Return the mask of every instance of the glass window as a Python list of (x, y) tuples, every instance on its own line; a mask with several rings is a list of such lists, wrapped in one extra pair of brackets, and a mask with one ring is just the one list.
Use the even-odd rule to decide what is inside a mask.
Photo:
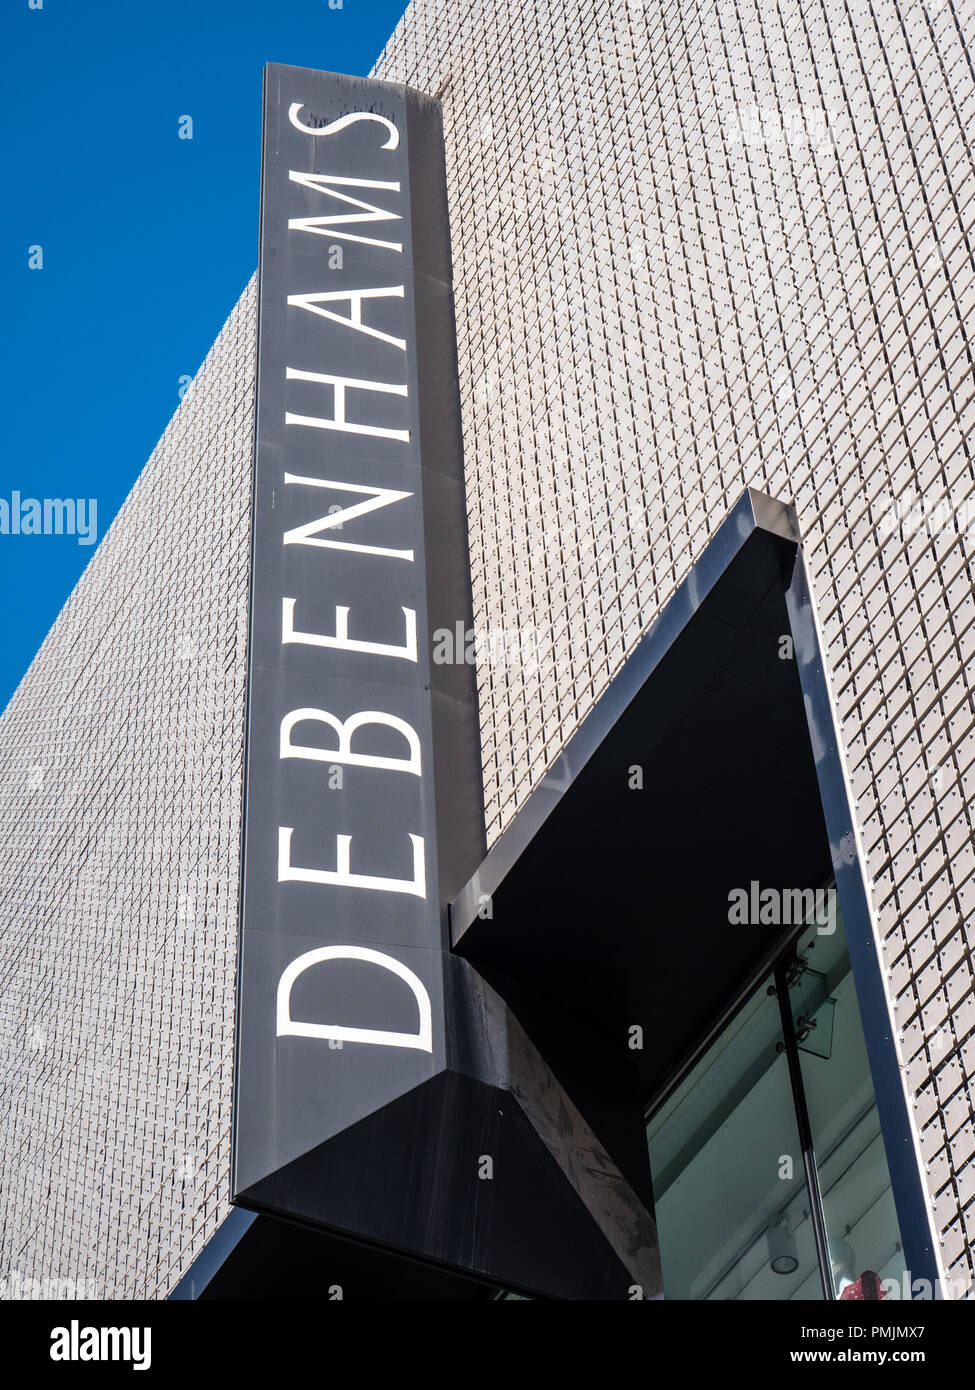
[(778, 1001), (770, 976), (651, 1119), (648, 1136), (666, 1298), (686, 1300), (725, 1299), (770, 1300), (822, 1297), (787, 1060), (784, 1050)]
[(904, 1287), (904, 1258), (842, 919), (832, 888), (825, 890), (831, 909), (801, 933), (700, 1059), (652, 1115), (647, 1131), (666, 1298), (674, 1299), (816, 1300), (857, 1296), (853, 1286), (871, 1273)]
[(835, 1298), (867, 1271), (904, 1286), (905, 1264), (886, 1157), (842, 919), (837, 907), (822, 926), (807, 929), (799, 939), (795, 962), (789, 973), (789, 1002), (795, 1028), (803, 1090), (819, 1178)]

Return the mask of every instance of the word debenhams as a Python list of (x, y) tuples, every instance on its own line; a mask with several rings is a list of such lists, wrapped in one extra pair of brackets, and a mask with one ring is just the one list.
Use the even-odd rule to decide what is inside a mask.
[[(384, 952), (352, 945), (319, 947), (292, 959), (278, 979), (276, 1032), (432, 1050), (429, 997), (420, 979), (401, 962)], [(384, 345), (389, 369), (382, 380), (346, 376), (334, 362), (286, 364), (286, 382), (312, 383), (323, 390), (323, 402), (316, 415), (285, 409), (286, 431), (315, 430), (394, 441), (409, 459), (412, 439), (405, 406), (400, 426), (370, 420), (370, 406), (391, 396), (408, 398), (407, 339), (376, 327), (375, 301), (405, 299), (406, 279), (399, 283), (365, 284), (352, 289), (302, 291), (287, 294), (288, 313), (312, 314)], [(301, 707), (287, 711), (280, 725), (280, 757), (381, 769), (393, 776), (423, 778), (421, 739), (416, 729), (395, 713), (363, 708), (343, 719), (323, 708)], [(336, 958), (353, 959), (386, 969), (408, 984), (417, 1002), (421, 1023), (417, 1034), (304, 1022), (291, 1018), (290, 992), (303, 970)], [(381, 509), (394, 507), (406, 526), (410, 512), (395, 506), (413, 495), (401, 489), (368, 486), (350, 477), (310, 476), (285, 470), (281, 482), (317, 505), (307, 521), (282, 531), (281, 544), (356, 553), (390, 569), (390, 594), (395, 594), (397, 567), (415, 563), (415, 539), (407, 530), (398, 546), (369, 544), (360, 522)], [(402, 221), (400, 180), (358, 178), (289, 170), (290, 182), (332, 200), (323, 215), (288, 218), (289, 237), (321, 236), (375, 248), (385, 253), (404, 254), (395, 230), (369, 224)], [(293, 826), (278, 826), (277, 875), (279, 884), (291, 881), (426, 898), (425, 838), (404, 825), (400, 847), (390, 835), (391, 854), (405, 847), (413, 868), (411, 874), (356, 872), (353, 838), (341, 833), (323, 853), (333, 858), (334, 868), (296, 863), (292, 850)], [(302, 621), (302, 594), (281, 595), (281, 646), (304, 646), (336, 652), (336, 674), (342, 674), (342, 653), (352, 653), (418, 664), (417, 612), (400, 604), (402, 640), (376, 640), (360, 627), (350, 594), (335, 603), (332, 631), (310, 630)], [(297, 129), (329, 143), (360, 122), (375, 124), (379, 151), (396, 151), (401, 137), (394, 121), (369, 111), (352, 111), (325, 125), (307, 124), (302, 103), (292, 102), (287, 119)], [(369, 725), (395, 731), (401, 752), (369, 752)], [(328, 746), (308, 740), (313, 725)]]

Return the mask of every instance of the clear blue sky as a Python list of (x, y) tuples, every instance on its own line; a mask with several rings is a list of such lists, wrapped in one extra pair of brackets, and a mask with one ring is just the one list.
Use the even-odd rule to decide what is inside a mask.
[[(194, 374), (257, 262), (261, 70), (266, 60), (365, 75), (406, 7), (406, 0), (344, 0), (340, 10), (321, 0), (50, 0), (36, 11), (24, 0), (5, 0), (0, 37), (5, 60), (0, 102), (6, 167), (1, 237), (3, 418), (0, 497), (97, 497), (99, 535), (103, 534), (179, 402), (179, 377)], [(0, 646), (0, 710), (5, 705), (93, 552), (72, 536), (0, 535), (0, 592), (3, 598), (3, 640)], [(29, 246), (43, 247), (43, 269), (28, 269)], [(193, 118), (193, 140), (178, 139), (179, 117)]]

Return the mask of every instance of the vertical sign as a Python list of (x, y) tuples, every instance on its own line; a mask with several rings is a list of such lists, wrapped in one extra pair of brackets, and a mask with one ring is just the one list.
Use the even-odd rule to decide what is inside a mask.
[(258, 373), (234, 1144), (234, 1197), (257, 1207), (320, 1220), (315, 1151), (441, 1071), (445, 1058), (442, 952), (447, 948), (444, 906), (484, 853), (473, 670), (430, 665), (431, 631), (471, 621), (442, 141), (437, 104), (399, 85), (270, 64), (265, 75), (259, 290)]
[[(442, 142), (437, 104), (402, 86), (273, 65), (266, 68), (259, 274), (258, 373), (232, 1190), (241, 1205), (336, 1230), (476, 1273), (493, 1282), (572, 1296), (627, 1297), (634, 1283), (650, 1291), (660, 1284), (655, 1232), (644, 1206), (500, 995), (449, 947), (448, 906), (474, 874), (485, 853), (475, 679), (467, 641), (442, 642), (473, 626)], [(430, 655), (451, 645), (459, 661), (438, 665)]]

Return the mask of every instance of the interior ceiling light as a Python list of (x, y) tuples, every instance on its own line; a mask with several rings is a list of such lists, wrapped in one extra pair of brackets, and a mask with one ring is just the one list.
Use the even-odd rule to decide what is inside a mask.
[(776, 1274), (787, 1275), (796, 1272), (799, 1263), (795, 1238), (789, 1228), (787, 1219), (783, 1217), (769, 1226), (767, 1233), (767, 1239), (771, 1268)]

